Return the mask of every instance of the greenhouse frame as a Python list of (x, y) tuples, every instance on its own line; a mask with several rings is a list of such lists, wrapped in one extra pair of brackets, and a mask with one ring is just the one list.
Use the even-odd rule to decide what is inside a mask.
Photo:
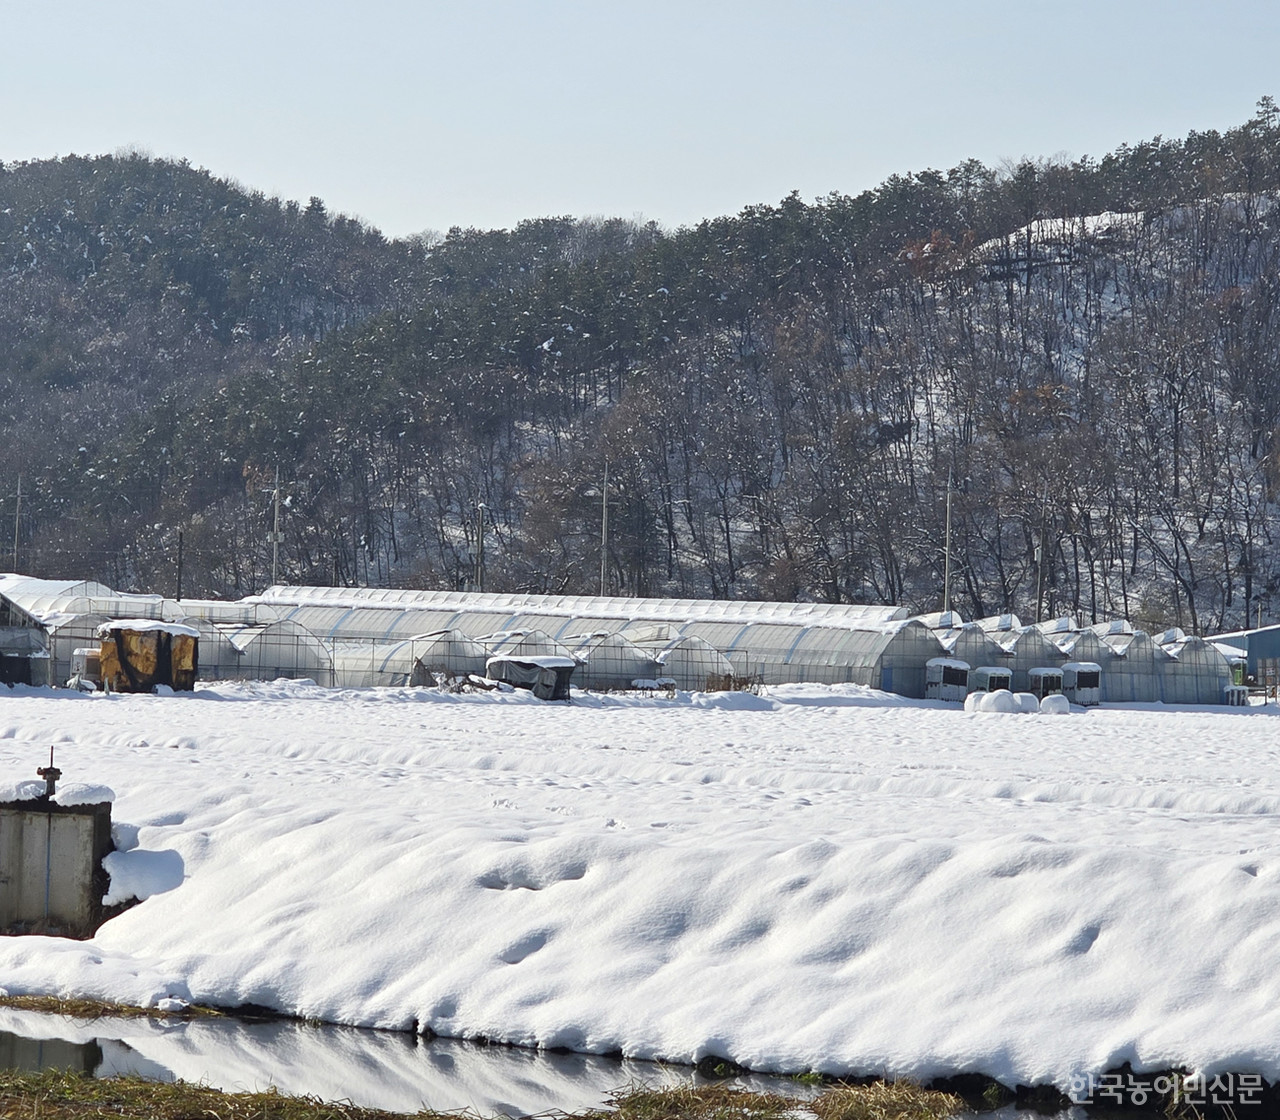
[(1101, 692), (1104, 702), (1224, 703), (1231, 668), (1218, 649), (1175, 628), (1154, 638), (1118, 620), (1083, 628), (1070, 616), (1027, 626), (1010, 613), (967, 624), (955, 610), (911, 618), (904, 607), (829, 604), (621, 598), (282, 586), (239, 601), (184, 600), (120, 593), (95, 581), (55, 581), (0, 574), (0, 631), (13, 634), (14, 650), (48, 651), (49, 679), (56, 684), (68, 679), (73, 650), (96, 645), (96, 631), (106, 621), (125, 618), (187, 623), (199, 631), (201, 679), (251, 680), (290, 677), (347, 687), (428, 685), (444, 678), (482, 674), (487, 660), (498, 655), (572, 657), (575, 685), (597, 689), (628, 689), (638, 681), (672, 680), (685, 691), (725, 686), (732, 682), (858, 684), (916, 697), (925, 695), (926, 663), (941, 656), (971, 668), (1002, 667), (1011, 671), (1013, 690), (1027, 691), (1030, 671), (1082, 660), (1102, 665)]

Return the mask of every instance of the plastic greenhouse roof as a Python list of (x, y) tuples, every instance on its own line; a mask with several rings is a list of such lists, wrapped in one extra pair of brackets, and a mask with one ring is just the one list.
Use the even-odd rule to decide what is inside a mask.
[(855, 630), (909, 618), (906, 608), (889, 606), (682, 599), (667, 599), (479, 593), (448, 591), (409, 591), (390, 589), (274, 586), (258, 596), (243, 601), (275, 604), (344, 606), (350, 608), (381, 606), (392, 608), (525, 613), (571, 617), (679, 622), (714, 620), (730, 622), (775, 621), (842, 626)]
[(139, 613), (143, 607), (154, 607), (162, 602), (162, 596), (121, 594), (96, 581), (66, 581), (50, 580), (11, 573), (0, 575), (0, 594), (36, 620), (42, 623), (58, 615), (100, 612), (108, 614), (120, 613), (126, 609), (130, 613)]

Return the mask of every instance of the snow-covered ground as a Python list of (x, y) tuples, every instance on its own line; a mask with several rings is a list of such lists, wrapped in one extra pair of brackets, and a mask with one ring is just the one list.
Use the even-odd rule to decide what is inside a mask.
[(191, 696), (111, 697), (35, 691), (0, 694), (0, 798), (46, 763), (51, 743), (67, 781), (114, 788), (119, 853), (109, 858), (115, 893), (151, 894), (85, 943), (33, 937), (0, 940), (0, 985), (13, 993), (73, 994), (146, 1005), (168, 997), (227, 1005), (249, 1002), (336, 1022), (683, 1061), (718, 1054), (755, 1069), (930, 1076), (974, 1070), (1010, 1083), (1058, 1083), (1122, 1064), (1280, 1074), (1280, 725), (1276, 709), (1109, 708), (1057, 717), (973, 713), (848, 687), (789, 686), (754, 695), (681, 695), (677, 699), (581, 697), (572, 706), (544, 704), (526, 694), (452, 697), (421, 690), (337, 691), (280, 683), (206, 688)]

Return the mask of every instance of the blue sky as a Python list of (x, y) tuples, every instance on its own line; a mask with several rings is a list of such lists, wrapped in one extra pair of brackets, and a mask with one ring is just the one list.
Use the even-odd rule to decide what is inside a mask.
[(510, 226), (522, 218), (556, 214), (641, 216), (674, 227), (797, 191), (805, 198), (869, 189), (891, 173), (951, 166), (971, 156), (992, 164), (1024, 157), (1099, 155), (1123, 142), (1244, 123), (1263, 94), (1280, 95), (1280, 3), (1246, 0), (1191, 3), (971, 0), (864, 3), (859, 0), (584, 2), (576, 0), (432, 0), (157, 2), (153, 0), (66, 0), (55, 5), (0, 0), (6, 55), (0, 70), (0, 161), (136, 148), (189, 161), (274, 195), (323, 198), (332, 210), (359, 216), (393, 235), (458, 226)]

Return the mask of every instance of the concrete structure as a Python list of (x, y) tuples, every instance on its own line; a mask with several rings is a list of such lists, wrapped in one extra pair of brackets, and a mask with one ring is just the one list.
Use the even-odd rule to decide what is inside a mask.
[(110, 803), (64, 806), (45, 799), (0, 803), (0, 933), (44, 932), (79, 937), (91, 936), (102, 918), (101, 901), (109, 885), (101, 861), (112, 849)]

